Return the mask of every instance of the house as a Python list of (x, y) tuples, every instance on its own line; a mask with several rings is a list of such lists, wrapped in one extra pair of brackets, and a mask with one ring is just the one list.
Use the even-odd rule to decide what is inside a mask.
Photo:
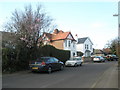
[(110, 54), (112, 54), (112, 50), (109, 48), (103, 48), (103, 53), (104, 51), (105, 55)]
[(93, 55), (96, 56), (105, 56), (105, 52), (103, 50), (99, 49), (94, 49)]
[(77, 55), (76, 52), (76, 41), (71, 33), (72, 32), (65, 32), (61, 30), (55, 29), (53, 33), (52, 34), (48, 33), (44, 33), (43, 35), (39, 40), (43, 42), (44, 45), (51, 45), (57, 48), (57, 49), (68, 50), (72, 53), (71, 54), (70, 56), (72, 57)]
[(93, 52), (93, 44), (89, 37), (85, 37), (83, 38), (78, 38), (77, 44), (76, 48), (77, 46), (77, 51), (80, 52), (81, 52), (85, 55), (82, 55), (86, 57), (91, 56), (91, 55)]

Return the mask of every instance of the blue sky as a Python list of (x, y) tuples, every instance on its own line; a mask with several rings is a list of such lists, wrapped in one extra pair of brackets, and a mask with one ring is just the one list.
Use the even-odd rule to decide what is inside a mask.
[(70, 2), (66, 1), (40, 1), (42, 2), (36, 1), (22, 1), (24, 0), (18, 2), (14, 1), (2, 1), (0, 4), (0, 14), (1, 12), (0, 19), (0, 30), (2, 30), (2, 25), (9, 20), (10, 17), (12, 12), (14, 12), (15, 9), (19, 10), (23, 10), (26, 5), (30, 4), (34, 7), (33, 8), (37, 5), (35, 4), (41, 3), (45, 9), (49, 16), (50, 16), (56, 21), (54, 21), (58, 26), (57, 28), (64, 31), (71, 31), (73, 35), (77, 34), (79, 38), (85, 37), (89, 37), (93, 43), (94, 44), (94, 48), (100, 49), (104, 48), (104, 45), (109, 41), (117, 37), (118, 33), (118, 22), (117, 17), (113, 17), (113, 13), (114, 14), (118, 13), (118, 5), (117, 1), (109, 1), (107, 0), (105, 3), (105, 0), (103, 1), (75, 1), (71, 0)]

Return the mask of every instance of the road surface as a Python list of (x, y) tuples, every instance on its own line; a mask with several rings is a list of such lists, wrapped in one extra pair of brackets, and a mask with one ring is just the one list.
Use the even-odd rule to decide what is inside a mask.
[(56, 71), (51, 73), (52, 74), (42, 73), (33, 73), (29, 71), (25, 71), (17, 73), (11, 74), (7, 74), (3, 75), (2, 82), (3, 89), (4, 88), (118, 88), (118, 74), (117, 61), (105, 61), (107, 62), (99, 63), (95, 63), (91, 62), (87, 63), (84, 63), (83, 66), (73, 67), (65, 67), (64, 70), (60, 71)]

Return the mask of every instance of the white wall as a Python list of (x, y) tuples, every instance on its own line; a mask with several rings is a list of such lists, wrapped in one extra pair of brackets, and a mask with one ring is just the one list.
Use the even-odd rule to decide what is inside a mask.
[(88, 38), (87, 39), (84, 44), (84, 48), (86, 43), (87, 46), (88, 44), (88, 49), (84, 49), (84, 53), (86, 50), (91, 50), (89, 51), (93, 52), (93, 45), (91, 49), (91, 46), (92, 44)]
[(78, 44), (76, 45), (77, 51), (83, 52), (84, 54), (84, 52), (83, 48), (84, 44)]
[[(88, 50), (92, 52), (91, 53), (93, 52), (93, 47), (92, 43), (89, 39), (88, 37), (85, 42), (82, 44), (78, 44), (76, 45), (77, 49), (77, 51), (82, 51), (80, 52), (84, 53), (85, 56), (85, 51)], [(87, 45), (88, 45), (88, 49), (87, 50)], [(86, 49), (85, 47), (86, 44)], [(92, 44), (92, 49), (91, 47)]]
[[(76, 48), (76, 42), (68, 39), (65, 40), (63, 46), (64, 44), (64, 50), (70, 50), (71, 52), (71, 57), (73, 57), (73, 53), (75, 53), (75, 55), (77, 55)], [(70, 42), (70, 48), (69, 45), (69, 40)], [(66, 45), (67, 42), (67, 47)]]

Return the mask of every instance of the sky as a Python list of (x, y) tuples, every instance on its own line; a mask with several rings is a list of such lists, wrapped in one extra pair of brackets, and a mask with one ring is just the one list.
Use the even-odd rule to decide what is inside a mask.
[(76, 33), (78, 36), (78, 38), (89, 37), (93, 43), (94, 45), (92, 46), (96, 49), (101, 49), (105, 47), (106, 43), (117, 37), (118, 33), (118, 19), (117, 17), (113, 17), (113, 14), (117, 14), (118, 12), (118, 0), (43, 0), (28, 0), (30, 1), (22, 0), (18, 1), (12, 0), (6, 1), (8, 0), (3, 0), (5, 1), (0, 1), (0, 31), (4, 30), (2, 28), (5, 23), (9, 21), (12, 14), (15, 10), (15, 9), (19, 10), (23, 10), (25, 6), (31, 4), (35, 9), (35, 6), (39, 3), (43, 5), (43, 7), (49, 16), (51, 16), (54, 20), (54, 22), (59, 30), (67, 31), (71, 31), (71, 32), (75, 38)]

